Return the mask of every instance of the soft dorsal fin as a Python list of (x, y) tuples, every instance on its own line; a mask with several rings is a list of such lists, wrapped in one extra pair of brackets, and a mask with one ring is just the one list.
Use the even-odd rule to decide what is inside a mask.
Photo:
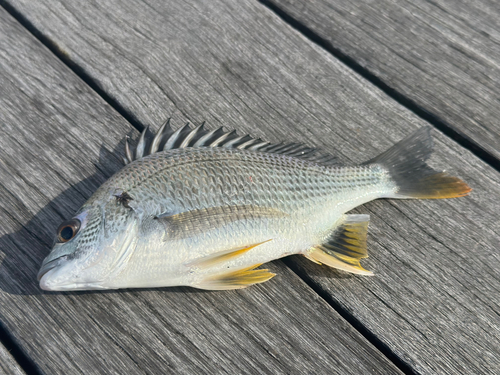
[(188, 123), (182, 127), (174, 131), (170, 125), (170, 118), (160, 128), (154, 137), (147, 137), (148, 127), (142, 132), (135, 150), (132, 149), (127, 138), (125, 144), (125, 156), (123, 159), (125, 165), (133, 161), (154, 153), (178, 148), (197, 147), (216, 147), (249, 150), (259, 152), (281, 154), (299, 158), (310, 161), (320, 163), (324, 165), (337, 165), (338, 161), (334, 156), (321, 152), (317, 149), (306, 146), (300, 143), (285, 143), (273, 144), (254, 138), (249, 135), (239, 136), (235, 130), (226, 132), (221, 128), (210, 131), (204, 129), (204, 123), (192, 129)]
[(368, 257), (366, 239), (369, 220), (369, 215), (344, 215), (339, 225), (325, 243), (313, 247), (304, 255), (314, 262), (327, 265), (331, 267), (358, 274), (368, 275), (372, 275), (372, 272), (365, 270), (360, 264), (360, 259)]

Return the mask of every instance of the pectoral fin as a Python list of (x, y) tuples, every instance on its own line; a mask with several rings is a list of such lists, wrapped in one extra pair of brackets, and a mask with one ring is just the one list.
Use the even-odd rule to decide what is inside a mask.
[(225, 273), (221, 273), (207, 278), (197, 285), (195, 286), (200, 289), (217, 290), (242, 289), (254, 284), (265, 282), (275, 276), (275, 274), (266, 269), (254, 269), (262, 264), (257, 264), (247, 268)]
[(230, 260), (239, 256), (264, 243), (271, 241), (271, 240), (261, 242), (244, 247), (235, 249), (221, 251), (195, 260), (187, 264), (187, 266), (204, 268), (205, 267), (210, 267), (223, 262)]
[(360, 259), (368, 257), (367, 252), (366, 239), (369, 220), (369, 215), (344, 215), (340, 224), (325, 243), (313, 247), (304, 255), (309, 259), (317, 263), (324, 264), (334, 268), (340, 269), (348, 272), (365, 275), (373, 275), (373, 273), (364, 269), (360, 264)]

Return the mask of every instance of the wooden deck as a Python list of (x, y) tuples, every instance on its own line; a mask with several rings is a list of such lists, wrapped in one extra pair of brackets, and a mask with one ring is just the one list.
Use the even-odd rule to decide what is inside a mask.
[[(0, 372), (8, 374), (163, 374), (238, 373), (393, 374), (500, 374), (500, 6), (494, 0), (402, 0), (360, 3), (355, 7), (350, 0), (145, 1), (0, 0), (0, 332)], [(224, 126), (272, 141), (299, 141), (334, 152), (344, 163), (358, 163), (374, 156), (421, 126), (432, 126), (436, 150), (430, 164), (464, 178), (474, 190), (469, 197), (454, 200), (418, 201), (378, 200), (355, 210), (370, 214), (369, 255), (363, 266), (377, 273), (375, 277), (359, 277), (322, 267), (296, 256), (269, 265), (278, 276), (266, 283), (238, 291), (209, 292), (185, 288), (172, 288), (102, 292), (42, 293), (35, 278), (43, 258), (48, 254), (56, 227), (78, 209), (99, 185), (119, 169), (125, 135), (135, 136), (147, 125), (156, 129), (169, 116), (176, 125), (206, 121), (209, 128)]]

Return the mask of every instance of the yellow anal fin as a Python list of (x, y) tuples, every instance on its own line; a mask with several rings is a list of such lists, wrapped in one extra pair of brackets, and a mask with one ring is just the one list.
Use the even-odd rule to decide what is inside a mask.
[(275, 274), (266, 269), (254, 269), (262, 264), (257, 264), (247, 268), (225, 273), (221, 273), (203, 280), (204, 281), (195, 286), (200, 289), (217, 290), (242, 289), (254, 284), (265, 282), (275, 276)]
[(369, 275), (373, 275), (373, 273), (364, 269), (360, 264), (360, 259), (368, 257), (366, 240), (369, 217), (368, 215), (344, 215), (340, 220), (336, 228), (328, 239), (322, 244), (313, 247), (304, 255), (309, 259), (317, 263), (327, 265), (331, 267), (358, 274)]
[(226, 250), (197, 259), (187, 264), (187, 266), (204, 268), (213, 266), (219, 263), (227, 261), (237, 257), (264, 243), (271, 241), (271, 239), (258, 243), (254, 244), (241, 248)]
[(322, 264), (345, 271), (357, 274), (372, 276), (373, 274), (372, 272), (365, 269), (361, 266), (359, 261), (352, 258), (348, 260), (343, 258), (343, 260), (332, 255), (320, 248), (311, 248), (305, 255), (309, 259), (317, 263)]
[(336, 228), (330, 236), (321, 246), (325, 251), (336, 254), (341, 257), (353, 258), (358, 260), (367, 257), (367, 235), (369, 220), (369, 215), (343, 215)]

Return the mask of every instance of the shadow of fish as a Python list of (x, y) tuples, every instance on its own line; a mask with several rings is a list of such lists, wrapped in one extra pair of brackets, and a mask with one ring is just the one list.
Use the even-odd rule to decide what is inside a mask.
[(242, 288), (269, 280), (274, 274), (265, 269), (257, 269), (261, 264), (292, 254), (301, 254), (314, 262), (357, 274), (372, 275), (359, 264), (361, 259), (367, 257), (366, 238), (369, 216), (344, 214), (352, 208), (378, 198), (449, 198), (467, 195), (471, 189), (460, 179), (433, 170), (425, 162), (433, 151), (429, 128), (422, 128), (377, 157), (361, 165), (352, 167), (340, 166), (334, 158), (300, 144), (273, 144), (219, 129), (207, 132), (202, 125), (192, 129), (187, 125), (173, 131), (167, 121), (152, 139), (146, 137), (147, 129), (142, 134), (134, 151), (126, 141), (125, 154), (125, 167), (104, 183), (70, 220), (63, 222), (57, 230), (56, 244), (43, 263), (38, 276), (41, 288), (47, 290), (75, 290), (158, 287), (182, 285), (214, 290)]

